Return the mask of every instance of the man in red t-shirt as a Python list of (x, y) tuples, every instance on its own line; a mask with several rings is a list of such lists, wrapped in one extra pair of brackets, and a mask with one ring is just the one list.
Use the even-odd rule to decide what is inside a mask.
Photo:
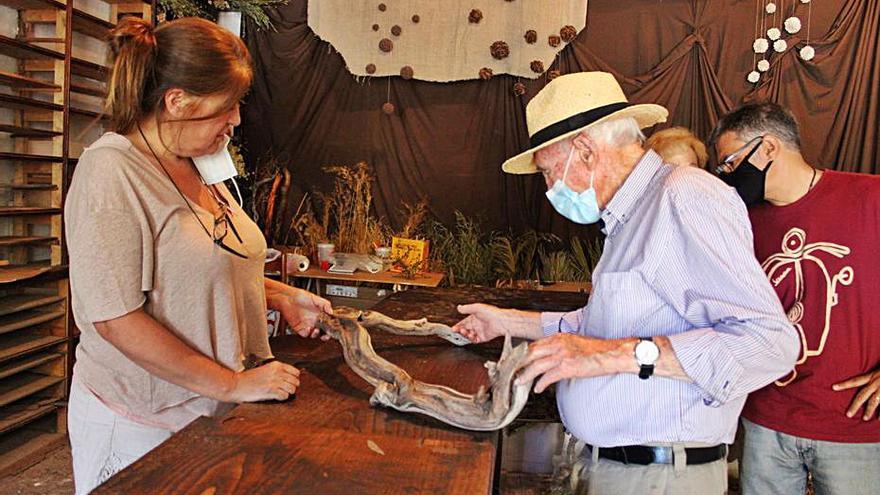
[(735, 188), (749, 208), (754, 234), (755, 252), (801, 339), (801, 353), (794, 369), (771, 385), (751, 394), (742, 413), (745, 436), (741, 485), (743, 495), (803, 494), (808, 472), (812, 474), (816, 494), (877, 495), (880, 491), (880, 348), (880, 260), (876, 254), (880, 248), (880, 176), (818, 170), (806, 162), (801, 153), (798, 125), (791, 113), (773, 102), (745, 105), (722, 118), (711, 139), (721, 160), (716, 171), (720, 178)]

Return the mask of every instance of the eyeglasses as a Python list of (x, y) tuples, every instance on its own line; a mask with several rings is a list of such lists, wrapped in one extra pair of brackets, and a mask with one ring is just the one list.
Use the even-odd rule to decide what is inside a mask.
[(234, 255), (247, 260), (247, 257), (227, 245), (223, 241), (231, 230), (240, 243), (244, 243), (233, 223), (229, 214), (229, 206), (225, 201), (218, 199), (218, 203), (220, 206), (220, 215), (215, 217), (212, 234), (212, 239), (217, 246)]
[(751, 139), (738, 149), (732, 153), (728, 155), (716, 166), (715, 170), (716, 174), (727, 173), (731, 173), (736, 167), (734, 163), (739, 155), (740, 155), (753, 143), (757, 140), (758, 141), (743, 159), (742, 161), (748, 160), (757, 150), (763, 142), (764, 136), (762, 135)]

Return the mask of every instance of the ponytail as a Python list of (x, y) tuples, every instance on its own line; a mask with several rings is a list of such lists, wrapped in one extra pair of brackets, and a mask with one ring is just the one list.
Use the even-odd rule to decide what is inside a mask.
[(139, 120), (153, 110), (145, 107), (146, 97), (151, 91), (151, 86), (155, 86), (154, 69), (157, 52), (156, 38), (150, 23), (144, 20), (129, 16), (122, 19), (112, 31), (110, 41), (113, 64), (108, 86), (108, 94), (105, 111), (111, 116), (111, 124), (115, 132), (124, 134), (133, 130)]

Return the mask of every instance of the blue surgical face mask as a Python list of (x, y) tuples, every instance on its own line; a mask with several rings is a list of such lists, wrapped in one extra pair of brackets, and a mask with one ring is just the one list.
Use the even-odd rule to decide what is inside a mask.
[(597, 200), (596, 193), (593, 187), (593, 172), (591, 175), (589, 188), (581, 193), (577, 193), (564, 183), (575, 150), (573, 146), (566, 162), (562, 180), (556, 180), (552, 188), (545, 193), (551, 204), (558, 213), (572, 221), (579, 224), (591, 224), (597, 222), (601, 215)]

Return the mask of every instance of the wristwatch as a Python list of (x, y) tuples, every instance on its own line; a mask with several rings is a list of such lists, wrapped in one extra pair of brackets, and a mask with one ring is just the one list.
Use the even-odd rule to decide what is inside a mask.
[(652, 338), (640, 338), (634, 349), (634, 356), (640, 368), (638, 375), (640, 379), (648, 379), (654, 372), (654, 366), (659, 357), (660, 353), (659, 347), (653, 342)]

